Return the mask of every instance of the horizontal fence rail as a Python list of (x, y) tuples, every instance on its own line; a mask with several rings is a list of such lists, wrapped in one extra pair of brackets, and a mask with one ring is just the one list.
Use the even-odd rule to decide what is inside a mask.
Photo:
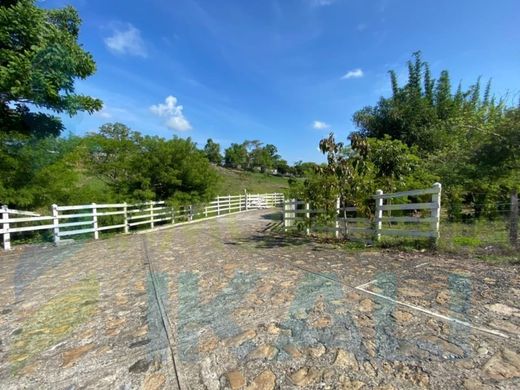
[[(384, 194), (380, 189), (374, 194), (373, 214), (370, 218), (362, 214), (357, 207), (340, 205), (340, 201), (338, 198), (332, 211), (314, 207), (310, 204), (303, 201), (292, 199), (284, 202), (284, 230), (288, 231), (295, 228), (305, 229), (305, 233), (318, 232), (333, 232), (337, 238), (341, 236), (348, 238), (361, 234), (380, 240), (382, 236), (417, 237), (426, 237), (436, 241), (439, 237), (441, 201), (441, 183), (436, 183), (430, 188)], [(333, 219), (332, 223), (319, 223), (320, 218), (327, 215)], [(428, 202), (418, 202), (419, 198), (425, 201), (424, 197), (429, 197)], [(414, 215), (400, 215), (404, 213), (411, 213)]]
[(100, 232), (123, 230), (124, 234), (143, 226), (152, 229), (158, 225), (187, 223), (197, 220), (213, 218), (229, 214), (251, 210), (283, 206), (284, 197), (283, 193), (253, 194), (246, 193), (242, 195), (219, 196), (207, 204), (172, 207), (163, 201), (153, 201), (135, 204), (120, 203), (116, 204), (97, 204), (62, 206), (52, 204), (52, 215), (43, 216), (29, 211), (22, 211), (10, 209), (6, 206), (1, 207), (0, 212), (2, 217), (1, 222), (0, 234), (3, 239), (3, 247), (5, 251), (11, 249), (11, 235), (23, 232), (48, 231), (52, 233), (53, 240), (57, 245), (62, 238), (80, 235), (92, 235), (94, 239), (99, 239)]

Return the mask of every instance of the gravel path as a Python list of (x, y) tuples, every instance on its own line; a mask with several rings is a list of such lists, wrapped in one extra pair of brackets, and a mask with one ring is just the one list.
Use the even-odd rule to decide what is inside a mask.
[(520, 276), (518, 267), (495, 267), (467, 258), (453, 258), (425, 253), (377, 252), (347, 252), (328, 244), (317, 244), (301, 238), (285, 237), (268, 229), (277, 222), (274, 210), (261, 210), (159, 231), (77, 243), (61, 247), (24, 247), (0, 256), (0, 388), (69, 389), (96, 388), (119, 389), (289, 389), (295, 388), (336, 389), (464, 388), (469, 389), (520, 388)]

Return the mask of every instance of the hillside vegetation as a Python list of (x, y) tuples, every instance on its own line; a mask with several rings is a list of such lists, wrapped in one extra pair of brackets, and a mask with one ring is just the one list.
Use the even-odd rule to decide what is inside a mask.
[(217, 193), (220, 195), (235, 194), (243, 193), (245, 188), (248, 193), (261, 193), (284, 192), (289, 188), (288, 179), (283, 177), (261, 173), (244, 171), (219, 167), (215, 167), (219, 177), (217, 188)]

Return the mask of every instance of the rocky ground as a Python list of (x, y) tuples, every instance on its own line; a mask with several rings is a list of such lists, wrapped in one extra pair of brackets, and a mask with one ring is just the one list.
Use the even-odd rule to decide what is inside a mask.
[(272, 211), (254, 211), (219, 219), (155, 232), (78, 243), (61, 247), (24, 247), (0, 256), (0, 388), (71, 389), (92, 388), (125, 389), (289, 389), (296, 388), (333, 389), (464, 388), (469, 389), (520, 388), (520, 277), (518, 266), (493, 266), (468, 258), (448, 258), (434, 254), (370, 251), (350, 253), (328, 244), (318, 244), (269, 232)]

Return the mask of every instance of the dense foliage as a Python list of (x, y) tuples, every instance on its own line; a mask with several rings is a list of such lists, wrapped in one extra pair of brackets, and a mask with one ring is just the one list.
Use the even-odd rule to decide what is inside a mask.
[(383, 189), (387, 192), (397, 191), (428, 186), (435, 180), (435, 176), (427, 172), (420, 158), (416, 154), (418, 148), (408, 146), (399, 140), (393, 140), (386, 136), (381, 140), (374, 138), (366, 138), (354, 133), (349, 138), (350, 142), (349, 146), (337, 141), (332, 133), (320, 142), (320, 149), (327, 157), (327, 164), (314, 167), (314, 171), (307, 174), (305, 181), (291, 181), (291, 196), (310, 201), (328, 209), (335, 207), (336, 198), (340, 197), (342, 204), (353, 205), (368, 211), (370, 204), (371, 197), (377, 189)]
[(15, 207), (30, 209), (48, 206), (53, 203), (68, 204), (81, 204), (93, 202), (109, 202), (151, 200), (168, 200), (175, 203), (195, 203), (207, 201), (216, 195), (217, 174), (202, 151), (198, 150), (195, 143), (189, 139), (172, 138), (167, 140), (159, 137), (144, 136), (120, 123), (102, 125), (99, 132), (89, 134), (82, 138), (74, 136), (62, 137), (33, 138), (30, 142), (19, 145), (6, 144), (16, 150), (16, 158), (4, 159), (0, 160), (0, 171), (2, 172), (4, 185), (0, 189), (0, 196), (2, 203)]
[(210, 162), (214, 164), (219, 165), (222, 163), (223, 158), (220, 152), (220, 144), (216, 143), (210, 138), (209, 138), (204, 148), (204, 153), (207, 158)]
[[(47, 112), (67, 113), (73, 115), (80, 111), (92, 112), (101, 108), (102, 104), (100, 100), (74, 93), (74, 80), (78, 78), (84, 79), (95, 72), (95, 64), (91, 55), (83, 49), (77, 41), (81, 21), (73, 7), (51, 10), (45, 10), (35, 6), (34, 0), (13, 0), (0, 2), (0, 198), (3, 203), (23, 206), (38, 205), (57, 199), (66, 200), (73, 196), (79, 198), (89, 195), (87, 190), (81, 194), (72, 195), (79, 173), (73, 169), (76, 162), (76, 139), (71, 138), (67, 140), (56, 138), (63, 130), (61, 119)], [(31, 112), (42, 107), (46, 112)]]
[(232, 143), (230, 147), (225, 150), (224, 163), (226, 167), (253, 171), (256, 170), (263, 172), (274, 171), (284, 174), (292, 172), (286, 161), (282, 159), (278, 153), (276, 146), (269, 144), (263, 145), (263, 143), (257, 140), (245, 140), (242, 144)]
[(464, 144), (469, 136), (473, 137), (478, 136), (492, 128), (501, 120), (505, 106), (503, 101), (497, 101), (491, 94), (491, 82), (487, 83), (484, 93), (482, 95), (480, 79), (464, 91), (460, 83), (457, 90), (453, 93), (448, 70), (441, 71), (438, 80), (433, 79), (428, 64), (421, 59), (421, 54), (416, 52), (413, 61), (408, 61), (408, 81), (403, 87), (399, 86), (395, 70), (390, 72), (392, 96), (388, 98), (381, 97), (376, 105), (363, 108), (354, 114), (354, 121), (362, 136), (381, 139), (387, 135), (394, 139), (398, 139), (410, 146), (416, 146), (422, 156), (439, 151), (455, 143)]
[(436, 180), (441, 181), (444, 187), (444, 196), (450, 218), (459, 219), (469, 214), (476, 217), (483, 215), (491, 217), (497, 212), (500, 204), (506, 205), (511, 192), (519, 191), (520, 182), (520, 107), (508, 107), (503, 100), (497, 100), (491, 93), (491, 82), (487, 83), (482, 92), (480, 79), (468, 88), (463, 90), (461, 84), (453, 91), (448, 70), (441, 71), (438, 79), (433, 78), (428, 64), (421, 59), (421, 55), (418, 51), (408, 63), (408, 79), (405, 85), (400, 86), (395, 71), (390, 71), (392, 94), (389, 98), (381, 97), (376, 105), (363, 108), (354, 114), (353, 119), (359, 130), (350, 136), (350, 145), (346, 147), (332, 136), (320, 142), (320, 150), (327, 155), (328, 164), (309, 177), (304, 185), (297, 183), (292, 186), (293, 193), (307, 199), (321, 200), (329, 198), (329, 203), (339, 195), (345, 202), (359, 205), (378, 188), (386, 192), (428, 186)]
[(83, 141), (86, 149), (88, 166), (91, 173), (109, 187), (116, 198), (123, 200), (170, 200), (178, 202), (198, 202), (207, 201), (215, 195), (216, 173), (211, 167), (203, 152), (197, 149), (196, 144), (189, 139), (174, 138), (167, 140), (159, 137), (143, 136), (138, 132), (132, 131), (122, 123), (104, 124), (98, 133), (88, 135)]
[(94, 112), (103, 106), (100, 100), (75, 93), (74, 80), (78, 78), (83, 79), (95, 73), (95, 63), (90, 53), (86, 52), (77, 41), (81, 20), (73, 7), (66, 7), (61, 9), (47, 10), (37, 7), (34, 0), (19, 0), (15, 1), (3, 1), (0, 6), (0, 125), (1, 131), (37, 136), (58, 135), (63, 130), (60, 119), (49, 114), (31, 112), (29, 107), (43, 108), (60, 113), (64, 112), (73, 115), (80, 111)]

